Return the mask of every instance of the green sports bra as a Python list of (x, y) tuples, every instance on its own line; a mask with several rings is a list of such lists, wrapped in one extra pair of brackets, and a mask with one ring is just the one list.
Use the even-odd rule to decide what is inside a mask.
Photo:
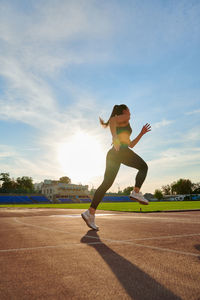
[(123, 127), (116, 127), (117, 136), (118, 135), (122, 133), (127, 132), (130, 136), (132, 132), (132, 129), (130, 125), (130, 123), (127, 123), (129, 124)]
[(120, 142), (120, 148), (126, 147), (125, 148), (129, 146), (130, 142), (130, 136), (132, 132), (132, 129), (129, 123), (128, 124), (128, 125), (121, 127), (116, 127), (116, 131), (118, 138)]

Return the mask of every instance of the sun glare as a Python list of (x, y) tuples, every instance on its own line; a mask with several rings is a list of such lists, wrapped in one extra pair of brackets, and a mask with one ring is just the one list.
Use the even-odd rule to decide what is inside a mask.
[(97, 176), (101, 176), (105, 166), (105, 155), (103, 151), (102, 147), (96, 136), (89, 135), (89, 134), (80, 131), (73, 135), (70, 141), (67, 142), (60, 145), (58, 151), (58, 160), (62, 170), (66, 176), (71, 178), (72, 182), (77, 183), (75, 182), (80, 182), (84, 184), (89, 184), (89, 182), (93, 177)]

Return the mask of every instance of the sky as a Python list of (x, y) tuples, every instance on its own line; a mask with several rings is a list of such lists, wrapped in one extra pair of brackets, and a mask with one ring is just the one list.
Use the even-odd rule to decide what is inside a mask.
[[(115, 104), (125, 104), (129, 107), (131, 114), (130, 124), (133, 131), (130, 139), (136, 138), (145, 123), (151, 123), (152, 131), (143, 136), (133, 150), (147, 162), (149, 168), (147, 177), (142, 187), (142, 193), (154, 191), (181, 178), (186, 178), (195, 183), (200, 182), (200, 23), (200, 1), (128, 0), (44, 0), (33, 1), (0, 0), (0, 172), (8, 172), (11, 178), (26, 176), (32, 177), (34, 184), (45, 179), (58, 179), (63, 176), (69, 176), (74, 184), (86, 184), (96, 189), (104, 178), (106, 153), (111, 147), (111, 135), (109, 129), (102, 128), (99, 123), (99, 116), (107, 121)], [(134, 185), (137, 170), (121, 165), (117, 178), (109, 191), (117, 191)]]

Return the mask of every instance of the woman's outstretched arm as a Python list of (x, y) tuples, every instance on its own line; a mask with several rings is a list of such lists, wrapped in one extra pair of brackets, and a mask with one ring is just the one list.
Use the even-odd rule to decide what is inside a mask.
[(146, 123), (148, 124), (144, 125), (141, 131), (137, 137), (133, 140), (130, 142), (129, 147), (132, 148), (137, 144), (143, 135), (150, 131), (151, 131), (151, 127), (150, 124)]

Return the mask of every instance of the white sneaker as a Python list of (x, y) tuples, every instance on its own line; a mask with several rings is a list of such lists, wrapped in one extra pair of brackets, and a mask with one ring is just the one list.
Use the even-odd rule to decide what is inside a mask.
[(149, 201), (143, 197), (142, 193), (140, 192), (137, 193), (133, 190), (130, 195), (130, 199), (131, 197), (132, 199), (137, 201), (141, 204), (148, 205), (149, 203)]
[(85, 212), (81, 214), (82, 217), (84, 221), (85, 221), (88, 226), (89, 227), (93, 229), (98, 231), (99, 229), (99, 227), (95, 225), (95, 215), (94, 215), (89, 212), (89, 210), (86, 210)]

